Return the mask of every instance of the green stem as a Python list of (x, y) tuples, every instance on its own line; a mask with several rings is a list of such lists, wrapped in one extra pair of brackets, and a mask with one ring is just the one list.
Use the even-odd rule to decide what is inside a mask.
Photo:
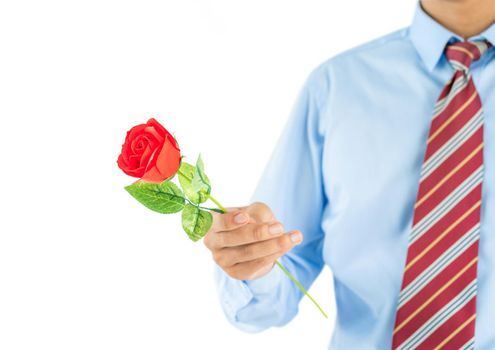
[(207, 194), (207, 197), (211, 200), (225, 213), (228, 211), (214, 198), (209, 194)]
[[(207, 197), (211, 200), (225, 213), (228, 211), (213, 197), (210, 194), (206, 193)], [(180, 168), (179, 167), (178, 173), (179, 173), (189, 181), (193, 180), (190, 178), (185, 174), (181, 171), (180, 172)], [(193, 203), (186, 198), (186, 200), (188, 200), (188, 202), (194, 205), (197, 205)], [(205, 209), (207, 209), (206, 207)]]
[(186, 197), (183, 198), (188, 202), (188, 203), (201, 209), (208, 210), (218, 211), (220, 210), (216, 208), (212, 208), (204, 207), (198, 204), (191, 201)]
[[(305, 295), (311, 300), (323, 315), (326, 318), (328, 318), (327, 314), (325, 313), (321, 307), (314, 299), (306, 290), (297, 280), (279, 261), (275, 260), (276, 265), (292, 280), (301, 291)], [(208, 194), (207, 196), (225, 213), (228, 211), (216, 200), (210, 195)]]
[(212, 208), (200, 206), (198, 206), (200, 209), (212, 211), (220, 213), (224, 213), (223, 211), (217, 208)]
[(296, 285), (301, 291), (305, 295), (311, 300), (320, 311), (323, 315), (324, 317), (328, 319), (327, 315), (321, 307), (314, 299), (306, 290), (293, 276), (280, 262), (276, 260), (275, 262), (282, 270)]

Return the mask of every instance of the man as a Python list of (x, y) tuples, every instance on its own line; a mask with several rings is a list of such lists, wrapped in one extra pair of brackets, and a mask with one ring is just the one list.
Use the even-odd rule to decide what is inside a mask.
[(253, 332), (288, 323), (296, 314), (302, 294), (274, 263), (277, 258), (308, 289), (327, 263), (335, 277), (337, 317), (330, 349), (495, 349), (495, 208), (495, 3), (491, 0), (422, 0), (417, 6), (413, 21), (410, 26), (330, 58), (313, 70), (307, 79), (252, 198), (253, 203), (244, 207), (230, 208), (228, 213), (214, 215), (214, 223), (204, 240), (216, 263), (216, 274), (222, 307), (230, 322), (242, 330)]

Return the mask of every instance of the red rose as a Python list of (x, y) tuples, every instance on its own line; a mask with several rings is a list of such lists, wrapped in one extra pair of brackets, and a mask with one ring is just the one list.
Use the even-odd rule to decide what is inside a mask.
[(128, 131), (120, 154), (117, 161), (119, 167), (127, 174), (131, 176), (140, 178), (146, 182), (160, 183), (172, 177), (177, 171), (180, 165), (181, 156), (179, 147), (174, 137), (159, 123), (154, 118), (150, 118), (146, 124), (142, 124), (135, 126)]

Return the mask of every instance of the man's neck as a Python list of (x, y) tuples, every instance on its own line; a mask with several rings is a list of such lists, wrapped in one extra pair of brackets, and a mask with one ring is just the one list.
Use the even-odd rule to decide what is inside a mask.
[(420, 4), (426, 13), (449, 30), (465, 39), (481, 33), (492, 24), (495, 23), (495, 4), (494, 0), (421, 0)]

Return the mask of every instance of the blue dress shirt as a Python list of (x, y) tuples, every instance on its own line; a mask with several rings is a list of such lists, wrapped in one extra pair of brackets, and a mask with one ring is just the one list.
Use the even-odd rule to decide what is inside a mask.
[[(442, 89), (454, 72), (442, 52), (449, 41), (463, 39), (445, 28), (426, 14), (418, 2), (412, 25), (331, 57), (312, 70), (304, 84), (251, 200), (266, 202), (287, 230), (298, 229), (304, 233), (304, 242), (279, 259), (307, 289), (327, 264), (333, 273), (337, 310), (336, 323), (329, 349), (390, 349), (397, 302), (401, 285), (420, 174), (433, 107)], [(471, 69), (484, 108), (484, 150), (485, 170), (482, 190), (480, 251), (479, 256), (476, 331), (476, 348), (482, 350), (495, 349), (495, 160), (495, 48), (491, 48), (480, 60), (473, 63)], [(232, 325), (248, 332), (257, 332), (272, 326), (283, 326), (296, 315), (302, 294), (277, 266), (259, 279), (248, 281), (234, 280), (215, 265), (215, 276), (222, 308)], [(470, 40), (485, 38), (495, 44), (495, 24)]]

